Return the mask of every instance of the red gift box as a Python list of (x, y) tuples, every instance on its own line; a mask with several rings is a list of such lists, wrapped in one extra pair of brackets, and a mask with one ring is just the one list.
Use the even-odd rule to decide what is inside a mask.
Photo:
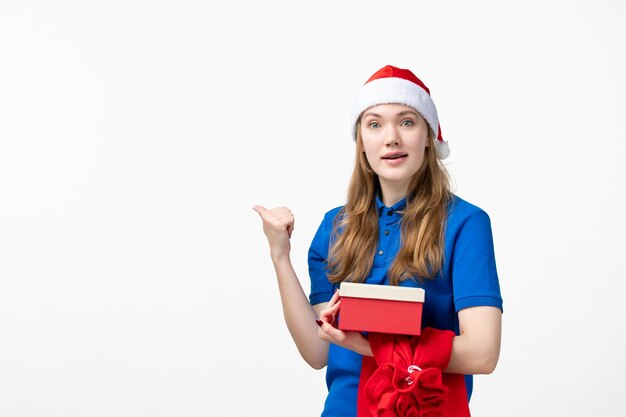
[(340, 293), (341, 303), (339, 325), (339, 329), (345, 330), (411, 335), (419, 336), (421, 332), (421, 320), (425, 291), (420, 288), (342, 282), (340, 286)]

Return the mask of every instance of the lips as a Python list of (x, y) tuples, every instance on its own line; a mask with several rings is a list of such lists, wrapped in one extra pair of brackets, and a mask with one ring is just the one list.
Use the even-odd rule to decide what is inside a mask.
[(386, 154), (381, 158), (390, 160), (397, 159), (408, 156), (408, 154), (403, 152), (395, 151), (397, 152), (390, 152)]

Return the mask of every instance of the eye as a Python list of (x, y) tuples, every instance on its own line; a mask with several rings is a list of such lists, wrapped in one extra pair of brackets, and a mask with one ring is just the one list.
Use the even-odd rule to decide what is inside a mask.
[(371, 128), (374, 129), (380, 128), (380, 124), (377, 122), (371, 122), (367, 125)]
[(412, 120), (408, 119), (401, 121), (401, 126), (404, 126), (409, 127), (414, 125), (414, 122)]

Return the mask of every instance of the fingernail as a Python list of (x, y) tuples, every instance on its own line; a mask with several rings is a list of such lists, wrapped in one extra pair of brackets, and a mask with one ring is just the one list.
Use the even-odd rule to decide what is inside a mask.
[(316, 320), (317, 325), (320, 327), (322, 327), (323, 323), (321, 320)]

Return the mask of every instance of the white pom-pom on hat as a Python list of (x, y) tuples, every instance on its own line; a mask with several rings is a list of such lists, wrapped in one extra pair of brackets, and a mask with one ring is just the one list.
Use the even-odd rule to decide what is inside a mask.
[(353, 140), (356, 140), (356, 124), (361, 114), (370, 107), (381, 104), (401, 104), (411, 107), (420, 113), (433, 131), (436, 138), (436, 146), (438, 159), (446, 159), (450, 153), (448, 143), (443, 140), (436, 107), (425, 84), (409, 70), (386, 65), (371, 76), (358, 92), (355, 98), (351, 114)]

